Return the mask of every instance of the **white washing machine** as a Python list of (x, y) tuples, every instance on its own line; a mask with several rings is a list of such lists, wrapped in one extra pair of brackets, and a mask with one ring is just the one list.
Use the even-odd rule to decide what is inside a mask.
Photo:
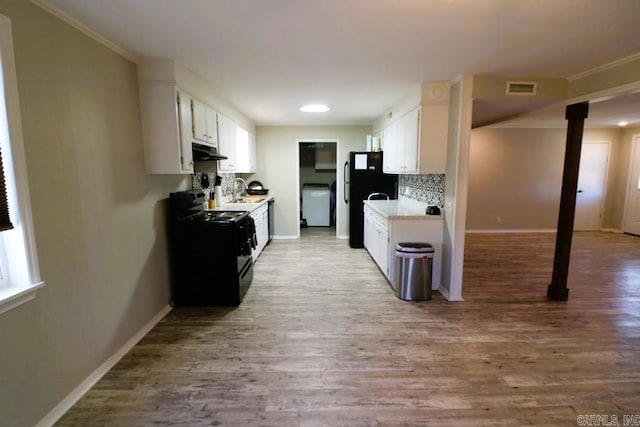
[(304, 184), (303, 189), (302, 204), (303, 216), (306, 220), (308, 226), (330, 226), (330, 200), (331, 192), (328, 184)]

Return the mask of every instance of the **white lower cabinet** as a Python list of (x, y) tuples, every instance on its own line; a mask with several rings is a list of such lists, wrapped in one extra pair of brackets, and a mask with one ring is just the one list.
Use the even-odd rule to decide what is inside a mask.
[(414, 216), (406, 217), (398, 216), (387, 218), (365, 204), (364, 211), (364, 246), (393, 287), (397, 289), (396, 276), (396, 266), (395, 247), (398, 242), (419, 242), (430, 243), (434, 249), (432, 268), (432, 289), (437, 289), (441, 283), (441, 267), (443, 232), (443, 222), (442, 218), (418, 217)]
[(251, 212), (250, 216), (254, 221), (256, 230), (257, 244), (256, 248), (252, 250), (252, 256), (255, 261), (261, 253), (268, 241), (269, 236), (268, 221), (268, 204), (264, 205)]
[(386, 219), (371, 209), (365, 206), (364, 233), (364, 245), (383, 273), (388, 277), (389, 275), (389, 233)]

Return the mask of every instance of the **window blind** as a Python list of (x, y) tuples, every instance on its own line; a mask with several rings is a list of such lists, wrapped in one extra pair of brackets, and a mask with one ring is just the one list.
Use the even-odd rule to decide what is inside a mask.
[(0, 149), (0, 231), (8, 230), (14, 228), (10, 221), (9, 213), (9, 209), (7, 197), (6, 184), (4, 171), (2, 157), (2, 152)]

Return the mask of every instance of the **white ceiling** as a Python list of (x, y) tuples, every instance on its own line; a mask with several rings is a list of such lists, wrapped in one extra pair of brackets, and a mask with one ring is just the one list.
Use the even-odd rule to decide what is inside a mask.
[[(627, 56), (640, 52), (640, 0), (35, 0), (57, 8), (112, 42), (136, 55), (168, 58), (181, 62), (207, 80), (214, 90), (257, 124), (370, 124), (423, 81), (447, 81), (461, 74), (483, 74), (558, 77), (568, 77)], [(297, 107), (310, 102), (327, 103), (332, 109), (329, 113), (312, 115), (299, 112)]]

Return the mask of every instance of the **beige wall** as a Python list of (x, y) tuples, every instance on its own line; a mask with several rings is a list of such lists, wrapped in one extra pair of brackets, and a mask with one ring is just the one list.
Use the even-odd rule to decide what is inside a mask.
[(136, 66), (25, 0), (0, 0), (0, 12), (12, 19), (18, 83), (35, 234), (42, 276), (47, 285), (34, 300), (0, 316), (0, 425), (33, 426), (167, 305), (169, 296), (165, 231), (165, 208), (163, 200), (171, 190), (187, 188), (187, 177), (146, 175), (144, 171)]
[[(467, 230), (556, 230), (562, 179), (566, 134), (565, 129), (517, 129), (479, 128), (472, 131), (470, 152)], [(607, 192), (603, 221), (603, 229), (620, 229), (622, 218), (621, 213), (625, 198), (619, 194), (626, 181), (627, 166), (624, 159), (628, 159), (628, 142), (624, 141), (622, 129), (585, 129), (582, 141), (611, 141), (611, 149)], [(496, 222), (499, 216), (502, 223)]]
[(372, 132), (371, 126), (257, 126), (257, 168), (258, 172), (252, 177), (262, 182), (265, 187), (269, 188), (271, 194), (275, 199), (275, 236), (281, 238), (293, 238), (299, 234), (299, 216), (296, 186), (299, 172), (298, 145), (298, 140), (315, 141), (338, 141), (337, 163), (337, 211), (338, 235), (342, 237), (348, 237), (348, 217), (347, 206), (343, 200), (342, 186), (343, 180), (343, 166), (348, 157), (350, 151), (364, 150), (366, 142), (366, 135)]

